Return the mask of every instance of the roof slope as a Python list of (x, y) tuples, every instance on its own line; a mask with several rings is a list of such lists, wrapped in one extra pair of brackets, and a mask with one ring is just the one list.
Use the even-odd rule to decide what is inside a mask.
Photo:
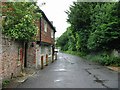
[(43, 15), (41, 16), (45, 18), (45, 19), (54, 31), (56, 32), (56, 30), (54, 26), (52, 24), (48, 19), (44, 12), (41, 10), (38, 11)]

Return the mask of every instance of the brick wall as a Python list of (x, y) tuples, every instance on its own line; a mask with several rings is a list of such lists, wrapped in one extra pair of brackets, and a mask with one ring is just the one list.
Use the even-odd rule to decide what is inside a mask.
[(38, 28), (36, 37), (37, 41), (40, 41), (40, 21), (38, 21), (40, 20), (36, 21), (36, 24)]
[[(1, 63), (2, 57), (2, 33), (0, 29), (0, 90), (2, 87), (2, 61)], [(0, 25), (0, 27), (1, 27), (1, 26)]]
[(20, 51), (19, 51), (23, 46), (22, 47), (23, 44), (22, 43), (13, 41), (4, 36), (2, 36), (2, 60), (1, 58), (2, 68), (0, 70), (3, 70), (1, 71), (0, 71), (2, 74), (2, 79), (4, 80), (5, 79), (9, 79), (14, 76), (17, 76), (21, 71), (21, 65), (22, 65), (20, 60), (21, 56), (20, 55)]
[(42, 17), (41, 22), (41, 41), (44, 42), (51, 43), (49, 44), (54, 44), (54, 40), (55, 39), (51, 38), (51, 30), (52, 30), (49, 24), (47, 22), (47, 32), (44, 31), (44, 19)]

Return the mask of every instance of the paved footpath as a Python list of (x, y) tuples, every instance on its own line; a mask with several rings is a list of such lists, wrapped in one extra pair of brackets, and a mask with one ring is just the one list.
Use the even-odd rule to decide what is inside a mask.
[(30, 77), (23, 83), (16, 88), (118, 88), (118, 73), (98, 64), (91, 62), (88, 61), (76, 56), (62, 53), (58, 53), (58, 61), (57, 59), (54, 63), (50, 64), (42, 70), (39, 70), (37, 73)]

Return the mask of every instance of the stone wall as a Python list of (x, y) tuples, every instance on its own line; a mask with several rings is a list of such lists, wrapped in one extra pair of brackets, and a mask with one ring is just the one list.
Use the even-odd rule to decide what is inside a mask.
[(21, 67), (23, 63), (23, 55), (21, 55), (25, 52), (21, 53), (20, 50), (24, 50), (22, 49), (23, 45), (22, 47), (23, 44), (22, 43), (11, 40), (5, 36), (2, 36), (2, 56), (1, 60), (2, 66), (0, 69), (2, 71), (0, 71), (2, 75), (2, 79), (4, 80), (5, 79), (9, 79), (18, 75), (21, 71)]
[(30, 42), (28, 43), (27, 52), (27, 67), (30, 68), (36, 68), (36, 43), (34, 42)]
[(41, 46), (40, 57), (44, 56), (43, 57), (43, 62), (45, 66), (46, 64), (46, 54), (48, 59), (48, 64), (52, 62), (52, 50), (51, 46)]
[(52, 47), (51, 46), (47, 46), (43, 45), (40, 46), (34, 42), (30, 42), (28, 43), (27, 54), (27, 68), (41, 69), (40, 68), (42, 67), (41, 62), (42, 62), (41, 58), (43, 57), (43, 63), (44, 67), (48, 62), (48, 64), (52, 62)]

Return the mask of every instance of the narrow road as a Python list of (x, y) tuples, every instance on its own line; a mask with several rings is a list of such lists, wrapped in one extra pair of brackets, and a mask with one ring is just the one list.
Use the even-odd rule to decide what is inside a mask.
[(44, 69), (39, 71), (34, 75), (31, 77), (25, 82), (17, 87), (18, 88), (118, 88), (118, 73), (114, 71), (112, 71), (103, 66), (96, 64), (92, 62), (90, 62), (86, 60), (84, 60), (79, 57), (72, 55), (62, 53), (58, 53), (58, 60), (44, 68)]

